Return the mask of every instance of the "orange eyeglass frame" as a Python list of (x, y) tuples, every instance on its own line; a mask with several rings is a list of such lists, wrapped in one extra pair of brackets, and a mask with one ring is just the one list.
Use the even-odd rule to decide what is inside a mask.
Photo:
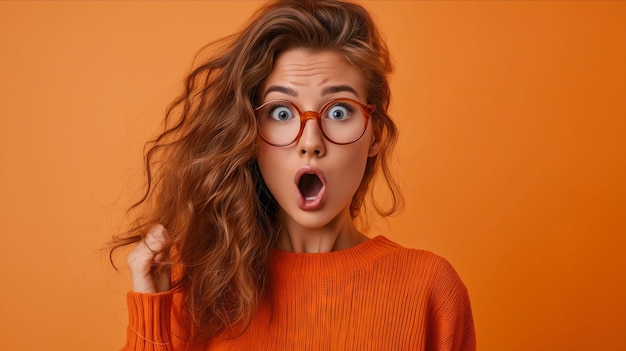
[[(294, 103), (288, 100), (274, 100), (268, 101), (255, 108), (254, 109), (256, 117), (258, 118), (258, 113), (261, 109), (269, 104), (276, 103), (282, 103), (294, 108), (300, 119), (300, 126), (299, 131), (295, 138), (287, 143), (277, 144), (268, 141), (259, 130), (259, 135), (263, 141), (270, 145), (278, 147), (282, 147), (290, 145), (300, 139), (304, 129), (307, 120), (311, 119), (315, 119), (320, 130), (325, 139), (334, 144), (339, 145), (347, 145), (358, 141), (364, 134), (367, 129), (370, 116), (375, 110), (376, 106), (370, 104), (366, 105), (349, 98), (337, 98), (328, 101), (321, 107), (319, 111), (303, 111)], [(325, 110), (338, 102), (347, 102), (356, 104), (363, 113), (365, 119), (364, 128), (358, 137), (348, 142), (337, 142), (330, 139), (324, 130), (321, 120)]]

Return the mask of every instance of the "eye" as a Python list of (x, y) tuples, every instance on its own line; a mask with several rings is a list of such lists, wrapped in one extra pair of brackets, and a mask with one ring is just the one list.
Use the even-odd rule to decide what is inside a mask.
[(326, 117), (332, 120), (341, 121), (349, 118), (351, 113), (353, 110), (351, 107), (345, 104), (337, 104), (332, 106), (328, 109), (328, 111)]
[(293, 112), (289, 107), (285, 106), (278, 105), (271, 108), (270, 113), (272, 119), (279, 121), (286, 121), (291, 119), (295, 116)]

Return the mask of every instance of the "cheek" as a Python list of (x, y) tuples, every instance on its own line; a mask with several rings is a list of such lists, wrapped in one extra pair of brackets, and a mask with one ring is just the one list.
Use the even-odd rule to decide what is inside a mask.
[(343, 158), (336, 163), (341, 166), (338, 166), (335, 179), (337, 183), (332, 187), (336, 190), (347, 194), (351, 198), (359, 187), (362, 181), (368, 158), (368, 148), (364, 148), (363, 145), (352, 145), (356, 147), (345, 154)]
[(289, 176), (287, 170), (285, 169), (286, 161), (285, 163), (286, 156), (281, 149), (263, 145), (259, 147), (257, 154), (257, 160), (260, 172), (267, 186), (274, 196), (276, 196), (277, 187), (276, 184), (284, 184), (289, 181)]

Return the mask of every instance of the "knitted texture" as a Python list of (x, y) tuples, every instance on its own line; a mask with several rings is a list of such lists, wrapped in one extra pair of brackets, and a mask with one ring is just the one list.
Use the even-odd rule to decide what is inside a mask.
[(176, 336), (181, 334), (180, 328), (172, 314), (176, 315), (177, 297), (172, 293), (148, 294), (128, 293), (129, 323), (125, 351), (234, 350), (452, 350), (475, 350), (475, 339), (471, 308), (466, 288), (453, 268), (445, 259), (426, 251), (403, 248), (382, 236), (378, 236), (352, 248), (328, 253), (302, 254), (274, 250), (269, 261), (269, 287), (251, 324), (241, 336), (234, 338), (216, 337), (202, 344), (184, 342)]

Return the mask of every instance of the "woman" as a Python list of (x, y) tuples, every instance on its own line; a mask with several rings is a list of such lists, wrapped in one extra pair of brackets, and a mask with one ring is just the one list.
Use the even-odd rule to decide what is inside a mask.
[(360, 5), (346, 2), (293, 0), (272, 2), (260, 9), (243, 31), (211, 47), (214, 56), (194, 69), (187, 79), (185, 91), (168, 112), (165, 131), (154, 141), (146, 156), (148, 192), (135, 207), (144, 210), (135, 228), (115, 242), (116, 247), (136, 243), (128, 258), (134, 290), (127, 295), (130, 319), (125, 350), (320, 350), (475, 350), (472, 316), (466, 289), (452, 267), (443, 259), (425, 251), (405, 249), (383, 237), (367, 238), (353, 222), (364, 211), (367, 193), (379, 167), (394, 201), (386, 211), (371, 201), (381, 215), (393, 214), (403, 202), (386, 163), (397, 136), (396, 127), (387, 114), (390, 97), (387, 75), (392, 71), (388, 51), (369, 15)]

